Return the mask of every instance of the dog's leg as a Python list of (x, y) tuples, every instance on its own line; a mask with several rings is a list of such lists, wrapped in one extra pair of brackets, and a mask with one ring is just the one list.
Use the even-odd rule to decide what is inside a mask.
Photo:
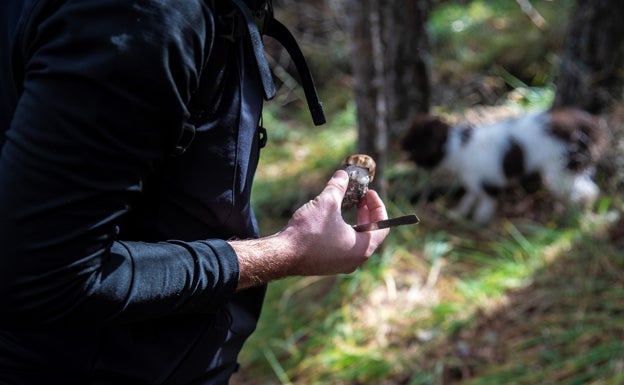
[(569, 199), (570, 193), (572, 189), (571, 187), (574, 179), (571, 173), (565, 170), (558, 162), (553, 161), (545, 164), (541, 172), (543, 179), (544, 186), (558, 199)]
[(497, 205), (497, 200), (494, 198), (486, 194), (480, 194), (476, 207), (474, 211), (473, 216), (474, 221), (480, 224), (484, 224), (489, 222), (493, 217), (495, 213)]
[(477, 194), (471, 190), (467, 189), (465, 193), (461, 199), (458, 205), (450, 211), (450, 217), (455, 218), (468, 217), (478, 198)]

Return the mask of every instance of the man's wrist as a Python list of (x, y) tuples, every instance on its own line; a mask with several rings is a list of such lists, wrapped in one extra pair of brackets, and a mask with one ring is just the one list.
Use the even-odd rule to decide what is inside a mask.
[(236, 253), (239, 261), (239, 282), (237, 290), (241, 290), (247, 288), (266, 284), (270, 281), (283, 278), (292, 275), (296, 275), (296, 253), (286, 234), (279, 233), (271, 236), (257, 239), (230, 241), (230, 244)]

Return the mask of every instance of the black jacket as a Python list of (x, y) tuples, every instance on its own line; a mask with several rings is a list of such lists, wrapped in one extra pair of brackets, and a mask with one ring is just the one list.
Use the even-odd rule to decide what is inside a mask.
[[(256, 326), (265, 288), (235, 293), (239, 271), (236, 255), (224, 239), (257, 237), (257, 228), (248, 199), (259, 153), (257, 124), (262, 110), (263, 92), (248, 40), (222, 38), (223, 22), (209, 0), (3, 0), (0, 4), (0, 274), (0, 384), (204, 384), (225, 383), (235, 367), (240, 346)], [(195, 127), (195, 137), (186, 152), (178, 157), (170, 155), (185, 127)]]

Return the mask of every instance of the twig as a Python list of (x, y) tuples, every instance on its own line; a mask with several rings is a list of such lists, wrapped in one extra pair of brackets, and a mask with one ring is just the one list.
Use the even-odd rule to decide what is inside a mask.
[(545, 30), (548, 26), (547, 22), (535, 8), (531, 4), (530, 0), (515, 0), (520, 5), (521, 9), (537, 27), (541, 30)]

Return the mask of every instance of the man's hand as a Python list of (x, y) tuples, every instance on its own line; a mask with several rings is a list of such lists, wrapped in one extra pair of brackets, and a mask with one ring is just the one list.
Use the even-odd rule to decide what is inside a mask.
[[(341, 206), (348, 182), (348, 174), (340, 169), (333, 176), (319, 195), (298, 209), (283, 230), (273, 236), (252, 240), (230, 242), (239, 257), (240, 268), (239, 289), (266, 283), (271, 280), (293, 275), (329, 275), (352, 272), (370, 257), (387, 235), (388, 229), (369, 232), (357, 232), (342, 219)], [(387, 219), (387, 213), (383, 203), (375, 191), (369, 190), (365, 196), (363, 204), (359, 205), (357, 215), (358, 224)]]

